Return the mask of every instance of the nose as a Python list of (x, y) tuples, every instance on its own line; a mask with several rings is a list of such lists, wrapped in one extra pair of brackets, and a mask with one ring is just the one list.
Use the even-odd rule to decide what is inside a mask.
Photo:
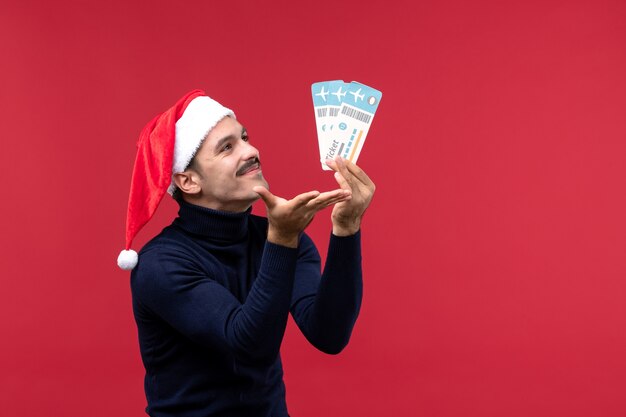
[(252, 145), (248, 142), (244, 142), (244, 146), (242, 155), (242, 159), (247, 160), (254, 158), (258, 158), (259, 156), (259, 151)]

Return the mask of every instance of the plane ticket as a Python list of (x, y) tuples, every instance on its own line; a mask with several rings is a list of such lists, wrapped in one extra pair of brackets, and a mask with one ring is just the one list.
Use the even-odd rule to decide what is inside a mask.
[(382, 92), (358, 82), (345, 83), (339, 80), (314, 83), (312, 87), (312, 92), (321, 164), (323, 169), (330, 170), (323, 162), (327, 159), (331, 159), (339, 155), (355, 163), (363, 147), (368, 132), (382, 96)]

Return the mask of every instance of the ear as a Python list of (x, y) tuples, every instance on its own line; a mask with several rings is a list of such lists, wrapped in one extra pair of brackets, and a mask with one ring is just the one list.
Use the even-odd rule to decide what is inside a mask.
[(198, 174), (191, 170), (188, 170), (181, 173), (177, 173), (173, 175), (174, 182), (179, 189), (183, 192), (187, 194), (195, 195), (201, 193), (201, 187), (199, 181), (200, 178)]

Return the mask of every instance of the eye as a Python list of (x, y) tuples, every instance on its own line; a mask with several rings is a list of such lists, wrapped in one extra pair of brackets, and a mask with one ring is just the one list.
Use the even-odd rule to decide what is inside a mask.
[(249, 138), (247, 134), (245, 135), (243, 135), (241, 139), (245, 142), (248, 142), (249, 140)]
[(222, 147), (221, 152), (230, 151), (228, 150), (232, 149), (232, 145), (229, 143), (226, 144)]

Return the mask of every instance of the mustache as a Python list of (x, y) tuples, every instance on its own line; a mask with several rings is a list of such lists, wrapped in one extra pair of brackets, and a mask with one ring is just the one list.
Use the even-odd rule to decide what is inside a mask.
[(258, 157), (254, 158), (247, 161), (237, 170), (236, 175), (238, 176), (242, 175), (249, 169), (255, 165), (262, 166)]

